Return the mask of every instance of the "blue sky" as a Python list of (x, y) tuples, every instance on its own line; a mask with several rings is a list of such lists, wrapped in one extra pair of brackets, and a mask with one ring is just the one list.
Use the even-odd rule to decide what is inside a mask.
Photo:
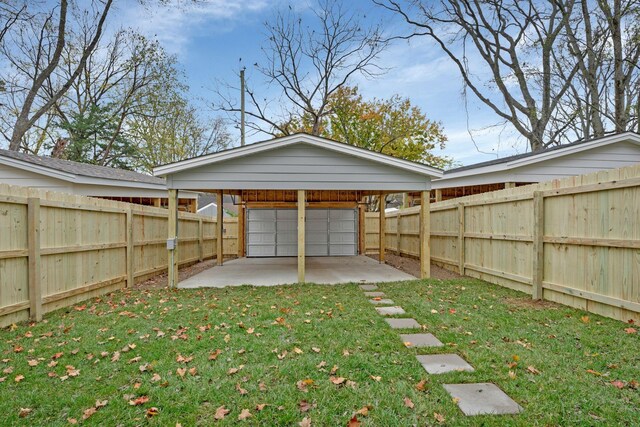
[[(256, 91), (269, 97), (269, 89), (261, 85), (260, 75), (253, 70), (253, 64), (264, 59), (260, 48), (265, 44), (263, 24), (279, 7), (288, 7), (289, 2), (278, 0), (208, 0), (192, 6), (183, 0), (183, 6), (166, 8), (144, 6), (132, 1), (121, 3), (112, 17), (116, 24), (131, 27), (148, 36), (157, 38), (168, 52), (176, 55), (184, 71), (194, 99), (214, 99), (215, 80), (234, 83), (241, 64), (246, 65), (248, 79)], [(461, 164), (469, 164), (526, 151), (526, 143), (512, 128), (490, 127), (498, 122), (495, 115), (470, 95), (466, 109), (462, 94), (462, 83), (456, 69), (426, 37), (399, 42), (390, 46), (380, 59), (381, 65), (390, 69), (386, 74), (373, 80), (357, 77), (351, 84), (357, 84), (365, 97), (387, 98), (395, 93), (408, 98), (426, 113), (429, 118), (441, 122), (449, 139), (447, 147), (441, 152), (452, 157)], [(367, 0), (357, 0), (344, 3), (367, 14), (367, 19), (383, 23), (384, 30), (389, 33), (396, 33), (404, 28), (401, 22), (376, 7)], [(314, 0), (291, 3), (307, 17)]]

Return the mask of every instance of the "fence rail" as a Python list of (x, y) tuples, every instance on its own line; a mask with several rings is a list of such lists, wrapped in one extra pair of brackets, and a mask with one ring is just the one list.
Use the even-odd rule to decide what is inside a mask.
[[(168, 211), (164, 209), (0, 184), (0, 327), (29, 318), (40, 319), (44, 313), (142, 281), (167, 269), (167, 252), (166, 247)], [(179, 259), (181, 266), (216, 256), (215, 219), (190, 213), (180, 213)], [(223, 239), (225, 256), (235, 256), (237, 252), (237, 218), (226, 218)]]
[[(640, 321), (640, 165), (449, 200), (431, 205), (430, 226), (431, 261), (442, 267), (531, 294), (536, 299), (542, 298), (624, 321)], [(417, 245), (412, 237), (418, 230), (419, 210), (413, 208), (386, 215), (386, 247), (403, 255), (415, 257)], [(365, 233), (368, 253), (377, 252), (378, 230), (378, 213), (366, 213)]]

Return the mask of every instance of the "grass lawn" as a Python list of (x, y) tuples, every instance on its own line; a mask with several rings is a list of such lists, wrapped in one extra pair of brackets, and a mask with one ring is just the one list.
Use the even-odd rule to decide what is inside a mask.
[[(0, 331), (0, 412), (3, 425), (67, 425), (71, 423), (99, 425), (297, 425), (306, 418), (313, 425), (346, 425), (357, 410), (367, 407), (357, 419), (364, 425), (378, 426), (433, 425), (637, 425), (640, 415), (640, 333), (633, 333), (634, 326), (552, 304), (530, 304), (528, 296), (469, 278), (452, 281), (419, 281), (380, 285), (380, 289), (446, 344), (438, 350), (406, 349), (395, 330), (390, 329), (356, 285), (333, 286), (301, 285), (266, 288), (243, 287), (201, 290), (132, 290), (119, 292), (47, 315), (44, 322), (34, 325), (22, 324)], [(462, 382), (493, 382), (524, 407), (524, 413), (514, 416), (464, 417), (440, 384)], [(427, 375), (413, 356), (417, 353), (458, 352), (476, 368), (474, 373), (458, 372), (435, 376)], [(237, 420), (245, 408), (252, 415), (243, 421)], [(427, 381), (421, 391), (415, 387), (422, 380)], [(405, 397), (414, 404), (407, 407)]]

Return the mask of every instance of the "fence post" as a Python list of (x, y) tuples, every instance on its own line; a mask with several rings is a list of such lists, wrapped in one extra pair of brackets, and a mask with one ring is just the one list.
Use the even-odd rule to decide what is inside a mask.
[(420, 254), (420, 278), (425, 279), (431, 277), (430, 263), (431, 261), (430, 238), (431, 231), (430, 210), (430, 190), (422, 191), (421, 198), (419, 222)]
[(401, 257), (401, 229), (400, 227), (402, 215), (401, 210), (398, 210), (396, 216), (396, 254)]
[(385, 260), (386, 236), (386, 224), (385, 203), (384, 194), (381, 193), (379, 197), (379, 203), (380, 207), (379, 210), (379, 262), (384, 264)]
[(131, 288), (134, 284), (134, 265), (133, 258), (134, 254), (133, 215), (133, 211), (130, 206), (126, 212), (126, 240), (127, 244), (126, 249), (126, 271), (127, 275), (126, 286)]
[(534, 191), (533, 196), (533, 213), (534, 217), (533, 232), (533, 257), (532, 292), (532, 298), (535, 300), (543, 299), (543, 289), (542, 285), (544, 274), (544, 197), (541, 191)]
[(203, 241), (204, 238), (203, 233), (204, 232), (203, 227), (203, 222), (202, 218), (198, 218), (198, 252), (199, 262), (203, 261), (204, 254)]
[(458, 240), (458, 245), (459, 271), (460, 276), (465, 274), (465, 226), (465, 206), (461, 202), (458, 206), (458, 217), (459, 221)]
[(40, 260), (41, 262), (40, 245), (40, 199), (35, 197), (29, 197), (27, 203), (27, 219), (28, 241), (28, 265), (29, 269), (28, 274), (29, 296), (30, 304), (30, 320), (42, 321), (42, 302)]

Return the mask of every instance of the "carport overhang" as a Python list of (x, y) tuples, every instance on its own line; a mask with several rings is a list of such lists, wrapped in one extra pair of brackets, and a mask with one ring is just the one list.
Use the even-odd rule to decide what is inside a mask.
[[(225, 193), (240, 196), (248, 191), (277, 192), (295, 192), (295, 200), (289, 203), (297, 208), (297, 248), (298, 282), (305, 282), (305, 219), (309, 193), (314, 192), (356, 192), (358, 197), (393, 193), (420, 192), (428, 196), (421, 199), (427, 201), (432, 179), (442, 177), (442, 171), (425, 165), (400, 159), (308, 134), (295, 134), (289, 136), (273, 139), (161, 166), (154, 169), (154, 175), (165, 177), (169, 191), (169, 226), (167, 247), (169, 251), (169, 284), (173, 287), (177, 285), (178, 271), (178, 216), (176, 202), (179, 190), (192, 190), (216, 192), (220, 200)], [(429, 277), (429, 202), (421, 204), (420, 245), (421, 277)], [(217, 263), (222, 264), (222, 239), (217, 238)], [(217, 236), (222, 236), (223, 222), (219, 208), (217, 222)], [(384, 239), (380, 239), (379, 257), (382, 263), (384, 259)], [(383, 237), (385, 224), (383, 214), (379, 222)]]

